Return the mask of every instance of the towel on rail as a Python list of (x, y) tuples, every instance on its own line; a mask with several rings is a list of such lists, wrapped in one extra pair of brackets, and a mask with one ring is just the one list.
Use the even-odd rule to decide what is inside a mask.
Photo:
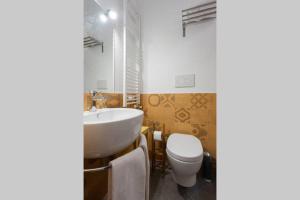
[(150, 165), (148, 151), (147, 140), (145, 136), (146, 135), (141, 134), (140, 137), (140, 142), (139, 146), (143, 148), (145, 154), (146, 166), (146, 183), (145, 187), (146, 185), (145, 191), (146, 189), (146, 194), (144, 195), (146, 195), (145, 199), (148, 200), (149, 200), (150, 180)]
[(111, 167), (108, 173), (108, 200), (145, 200), (146, 194), (146, 163), (145, 161), (146, 159), (144, 151), (142, 147), (138, 147), (138, 148), (110, 162)]

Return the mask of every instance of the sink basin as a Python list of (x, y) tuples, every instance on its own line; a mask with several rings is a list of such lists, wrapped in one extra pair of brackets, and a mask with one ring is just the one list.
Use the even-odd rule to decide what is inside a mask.
[(95, 112), (85, 112), (83, 117), (84, 119), (84, 158), (101, 158), (105, 157), (110, 156), (124, 149), (135, 141), (140, 132), (143, 118), (143, 111), (135, 109), (127, 108), (107, 108), (103, 109), (100, 109)]

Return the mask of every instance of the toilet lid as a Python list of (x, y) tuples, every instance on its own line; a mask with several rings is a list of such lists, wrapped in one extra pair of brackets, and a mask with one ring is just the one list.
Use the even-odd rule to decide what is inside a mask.
[(200, 140), (194, 136), (185, 134), (174, 133), (169, 136), (169, 137), (167, 141), (167, 149), (166, 149), (169, 154), (176, 159), (186, 162), (196, 162), (200, 160), (201, 160), (203, 153), (203, 149)]

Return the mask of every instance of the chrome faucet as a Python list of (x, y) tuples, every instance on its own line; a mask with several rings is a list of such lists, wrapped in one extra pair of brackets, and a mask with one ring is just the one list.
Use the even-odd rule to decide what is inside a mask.
[(102, 101), (106, 99), (102, 92), (94, 90), (91, 90), (90, 93), (92, 97), (92, 109), (89, 111), (95, 112), (96, 110), (96, 102), (97, 100), (101, 100)]

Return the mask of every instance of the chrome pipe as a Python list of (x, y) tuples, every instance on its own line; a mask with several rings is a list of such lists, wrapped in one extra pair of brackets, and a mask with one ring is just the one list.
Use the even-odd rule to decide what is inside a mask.
[(84, 169), (84, 173), (89, 172), (97, 172), (106, 170), (112, 167), (109, 165), (106, 166), (97, 168), (88, 169)]

